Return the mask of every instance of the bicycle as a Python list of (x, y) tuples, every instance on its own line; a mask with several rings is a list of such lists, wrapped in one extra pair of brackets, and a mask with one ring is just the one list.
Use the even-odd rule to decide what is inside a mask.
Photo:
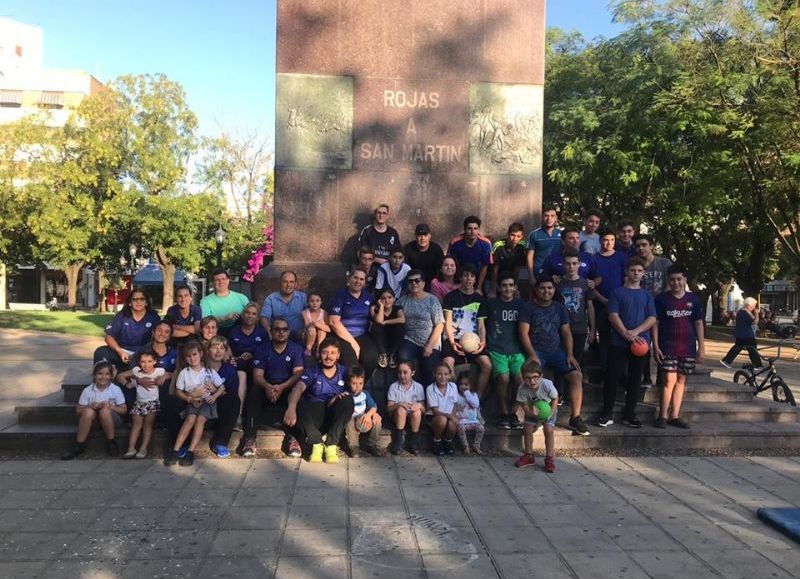
[(767, 346), (756, 349), (763, 350), (777, 347), (777, 354), (775, 358), (765, 357), (767, 365), (757, 369), (751, 364), (744, 365), (743, 369), (735, 372), (733, 378), (734, 382), (752, 390), (754, 397), (760, 393), (771, 389), (773, 400), (793, 406), (797, 405), (792, 391), (779, 374), (776, 367), (776, 361), (780, 359), (781, 349), (785, 344), (794, 348), (796, 352), (793, 359), (797, 359), (800, 354), (800, 344), (795, 343), (787, 344), (788, 339), (780, 339), (776, 346)]

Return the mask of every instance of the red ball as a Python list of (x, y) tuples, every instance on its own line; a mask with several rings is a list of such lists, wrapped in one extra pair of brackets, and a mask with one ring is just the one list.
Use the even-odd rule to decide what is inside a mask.
[(641, 357), (646, 357), (649, 353), (649, 346), (646, 342), (642, 341), (634, 341), (630, 343), (630, 351), (634, 356)]

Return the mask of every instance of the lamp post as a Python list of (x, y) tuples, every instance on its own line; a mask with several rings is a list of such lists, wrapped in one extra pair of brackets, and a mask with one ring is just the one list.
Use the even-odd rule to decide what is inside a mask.
[(220, 224), (214, 235), (216, 243), (217, 259), (216, 265), (218, 269), (222, 267), (222, 250), (226, 237), (226, 233)]

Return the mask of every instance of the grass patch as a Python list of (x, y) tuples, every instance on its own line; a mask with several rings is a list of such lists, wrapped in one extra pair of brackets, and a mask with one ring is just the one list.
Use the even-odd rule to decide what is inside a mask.
[(46, 311), (0, 311), (0, 328), (9, 328), (25, 330), (35, 330), (95, 337), (103, 337), (105, 327), (112, 318), (114, 314), (103, 314), (83, 312), (61, 311), (56, 312)]

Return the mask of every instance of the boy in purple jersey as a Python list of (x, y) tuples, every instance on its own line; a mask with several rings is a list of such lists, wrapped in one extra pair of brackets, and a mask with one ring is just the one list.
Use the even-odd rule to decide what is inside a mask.
[(655, 300), (657, 322), (653, 335), (653, 345), (655, 356), (665, 376), (659, 417), (655, 423), (656, 428), (665, 428), (667, 424), (681, 428), (689, 428), (688, 424), (679, 417), (687, 376), (693, 372), (697, 362), (701, 362), (705, 354), (703, 315), (699, 297), (686, 289), (686, 271), (682, 266), (672, 265), (667, 270), (668, 290), (658, 295)]

